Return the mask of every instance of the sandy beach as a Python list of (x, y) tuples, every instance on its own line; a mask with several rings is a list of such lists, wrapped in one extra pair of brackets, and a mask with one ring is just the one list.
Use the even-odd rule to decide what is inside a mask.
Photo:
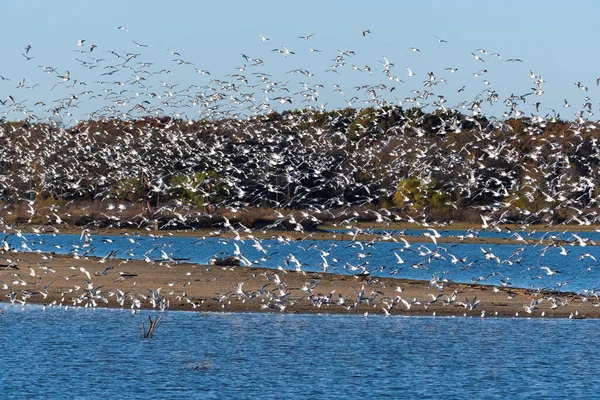
[(84, 258), (75, 259), (71, 256), (34, 253), (15, 253), (6, 255), (0, 266), (0, 308), (5, 308), (6, 304), (37, 303), (48, 306), (111, 307), (137, 310), (149, 308), (206, 312), (358, 313), (404, 315), (467, 316), (593, 318), (600, 317), (600, 302), (597, 298), (578, 296), (572, 293), (536, 292), (516, 288), (463, 284), (438, 280), (430, 282), (400, 279), (277, 270), (236, 266), (210, 266), (185, 263), (148, 262), (139, 260)]

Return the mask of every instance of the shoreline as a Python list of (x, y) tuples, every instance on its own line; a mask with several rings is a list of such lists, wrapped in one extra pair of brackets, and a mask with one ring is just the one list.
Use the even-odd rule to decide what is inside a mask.
[[(502, 238), (456, 235), (452, 231), (459, 232), (468, 230), (458, 223), (461, 227), (441, 224), (424, 225), (405, 223), (386, 225), (359, 223), (352, 229), (359, 229), (359, 233), (341, 232), (326, 229), (338, 229), (330, 225), (324, 225), (316, 229), (298, 232), (293, 230), (272, 229), (266, 230), (233, 231), (218, 229), (161, 230), (109, 228), (87, 228), (81, 227), (45, 225), (41, 226), (21, 225), (12, 227), (4, 226), (2, 231), (6, 234), (15, 233), (63, 235), (62, 234), (80, 235), (85, 229), (93, 236), (138, 236), (208, 238), (208, 237), (227, 238), (241, 237), (243, 239), (269, 239), (282, 238), (293, 241), (313, 240), (318, 241), (326, 240), (337, 241), (360, 241), (365, 242), (376, 240), (387, 242), (398, 242), (404, 240), (416, 243), (432, 243), (431, 236), (421, 235), (397, 234), (407, 230), (426, 230), (431, 227), (447, 233), (436, 238), (434, 243), (453, 244), (469, 244), (490, 245), (499, 244), (522, 245), (533, 245), (538, 244), (549, 245), (557, 243), (564, 245), (578, 244), (575, 240), (559, 239), (551, 237), (536, 239), (528, 237), (528, 233), (537, 232), (556, 232), (544, 226), (532, 226), (524, 231), (513, 225), (501, 225), (507, 234), (509, 229), (513, 232), (520, 233), (526, 237), (516, 238)], [(598, 230), (574, 225), (563, 225), (562, 233), (594, 233)], [(591, 239), (586, 245), (591, 247), (600, 245)], [(371, 229), (382, 230), (382, 233), (371, 233)]]
[(92, 257), (75, 259), (71, 256), (42, 253), (14, 253), (5, 255), (14, 267), (0, 266), (0, 309), (12, 299), (15, 304), (36, 303), (52, 306), (69, 306), (134, 309), (180, 310), (204, 312), (248, 312), (346, 314), (438, 316), (495, 317), (600, 318), (600, 299), (567, 292), (538, 292), (520, 288), (500, 287), (437, 281), (427, 281), (278, 270), (254, 267), (228, 266), (210, 266), (185, 263), (146, 262), (142, 260), (101, 259)]

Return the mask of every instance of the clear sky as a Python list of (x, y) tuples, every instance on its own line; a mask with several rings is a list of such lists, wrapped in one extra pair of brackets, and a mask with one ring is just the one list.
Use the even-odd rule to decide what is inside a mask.
[[(543, 96), (528, 95), (517, 109), (545, 116), (551, 107), (565, 119), (573, 119), (590, 97), (593, 113), (599, 113), (597, 78), (600, 74), (599, 54), (594, 44), (600, 29), (597, 20), (600, 8), (599, 2), (527, 1), (319, 1), (307, 0), (300, 2), (274, 1), (113, 1), (91, 2), (71, 1), (49, 2), (36, 0), (25, 2), (5, 2), (2, 7), (4, 37), (0, 62), (0, 85), (0, 111), (9, 119), (19, 119), (30, 113), (41, 117), (60, 104), (59, 117), (78, 120), (105, 106), (124, 114), (140, 103), (157, 112), (155, 106), (166, 114), (179, 113), (190, 118), (205, 115), (206, 105), (190, 106), (189, 100), (201, 92), (208, 94), (223, 93), (240, 101), (239, 94), (255, 93), (252, 102), (279, 109), (283, 107), (302, 108), (308, 105), (330, 109), (349, 106), (362, 107), (372, 98), (367, 88), (382, 84), (387, 88), (376, 90), (377, 99), (410, 107), (406, 100), (426, 91), (433, 94), (419, 103), (432, 105), (442, 94), (446, 108), (473, 101), (482, 91), (491, 90), (499, 95), (496, 107), (482, 105), (483, 113), (501, 117), (506, 108), (502, 102), (507, 96), (529, 94), (541, 75)], [(269, 81), (277, 84), (274, 91), (264, 93), (265, 84), (256, 73), (270, 74)], [(235, 84), (238, 91), (224, 90), (213, 79)], [(390, 80), (383, 72), (386, 58), (391, 64), (388, 75), (403, 81)], [(345, 65), (331, 69), (341, 54)], [(289, 97), (294, 103), (281, 105), (277, 99)], [(125, 64), (128, 68), (119, 66), (130, 53), (136, 56)], [(303, 94), (318, 92), (318, 97), (308, 100)], [(431, 71), (435, 85), (427, 87)], [(297, 70), (309, 71), (311, 75), (289, 72)], [(484, 68), (488, 72), (479, 76), (472, 75)], [(229, 108), (243, 109), (249, 102)], [(296, 53), (286, 55), (273, 49)], [(533, 104), (542, 103), (537, 113)], [(263, 64), (252, 65), (258, 57)], [(231, 74), (243, 75), (246, 82)], [(435, 36), (448, 41), (441, 44)], [(112, 75), (100, 75), (116, 69)], [(472, 52), (485, 61), (476, 60)], [(522, 62), (505, 61), (519, 58)], [(298, 37), (312, 35), (306, 40)]]

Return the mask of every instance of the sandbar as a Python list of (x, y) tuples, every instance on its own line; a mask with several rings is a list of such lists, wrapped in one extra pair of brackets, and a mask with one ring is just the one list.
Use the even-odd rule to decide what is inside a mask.
[(0, 308), (7, 309), (6, 304), (40, 303), (50, 307), (108, 307), (129, 309), (136, 313), (139, 309), (182, 310), (204, 312), (326, 313), (335, 314), (450, 316), (483, 317), (552, 317), (581, 319), (600, 317), (600, 301), (596, 297), (579, 295), (572, 293), (535, 291), (518, 288), (467, 284), (441, 280), (425, 281), (378, 277), (369, 275), (346, 275), (238, 266), (215, 266), (156, 261), (86, 258), (44, 253), (15, 252), (5, 255), (0, 266)]

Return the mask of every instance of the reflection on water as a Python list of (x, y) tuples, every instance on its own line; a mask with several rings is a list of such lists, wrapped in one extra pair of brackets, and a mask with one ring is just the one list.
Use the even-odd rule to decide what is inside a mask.
[(599, 320), (489, 319), (321, 315), (211, 314), (207, 316), (188, 312), (166, 312), (153, 340), (140, 339), (137, 325), (156, 313), (145, 312), (135, 315), (123, 310), (51, 309), (44, 311), (38, 306), (14, 307), (4, 306), (5, 315), (0, 317), (0, 348), (4, 367), (0, 377), (3, 398), (198, 398), (401, 398), (566, 398), (596, 396), (600, 380), (594, 369), (600, 360), (596, 345)]

